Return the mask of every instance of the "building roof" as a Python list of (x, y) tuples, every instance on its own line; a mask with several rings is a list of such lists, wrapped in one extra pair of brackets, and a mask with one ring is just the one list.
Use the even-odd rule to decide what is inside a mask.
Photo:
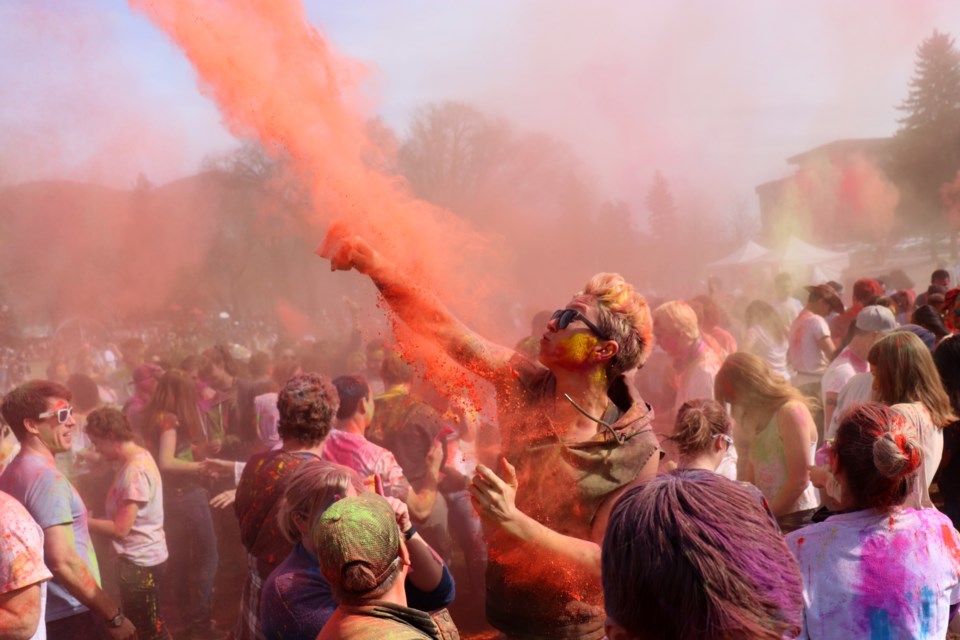
[(862, 152), (872, 155), (880, 155), (888, 152), (893, 138), (885, 137), (883, 138), (863, 138), (836, 140), (792, 156), (787, 159), (788, 164), (800, 164), (807, 160), (821, 155), (846, 154)]

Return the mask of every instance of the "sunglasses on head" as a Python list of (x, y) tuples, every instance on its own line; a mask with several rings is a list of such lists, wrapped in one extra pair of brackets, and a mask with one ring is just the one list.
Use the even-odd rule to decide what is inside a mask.
[(568, 308), (555, 311), (551, 317), (551, 320), (556, 320), (557, 329), (561, 330), (567, 328), (573, 321), (581, 321), (597, 336), (605, 340), (611, 339), (606, 333), (602, 331), (593, 323), (577, 310)]
[(46, 419), (55, 416), (60, 424), (65, 424), (69, 419), (73, 411), (73, 407), (69, 406), (61, 409), (49, 411), (39, 414), (38, 419)]

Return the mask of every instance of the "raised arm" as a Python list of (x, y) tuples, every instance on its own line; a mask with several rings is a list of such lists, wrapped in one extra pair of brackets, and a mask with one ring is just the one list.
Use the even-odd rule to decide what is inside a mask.
[(396, 266), (370, 246), (363, 238), (352, 234), (344, 225), (334, 224), (331, 228), (324, 242), (318, 250), (319, 255), (330, 260), (332, 270), (355, 270), (370, 277), (394, 312), (415, 331), (438, 344), (459, 364), (486, 378), (492, 378), (507, 365), (514, 352), (510, 349), (490, 342), (469, 329), (448, 310), (430, 291), (401, 272)]

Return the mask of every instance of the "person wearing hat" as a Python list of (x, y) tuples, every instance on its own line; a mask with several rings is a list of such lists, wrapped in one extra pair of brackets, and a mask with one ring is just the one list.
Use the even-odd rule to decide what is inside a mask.
[(868, 355), (871, 347), (882, 336), (896, 329), (897, 325), (894, 315), (888, 308), (878, 305), (870, 305), (862, 308), (856, 316), (853, 337), (849, 343), (828, 366), (821, 381), (821, 396), (824, 408), (824, 422), (828, 432), (832, 432), (833, 419), (837, 404), (839, 393), (854, 375), (869, 371)]
[(400, 640), (441, 639), (440, 631), (427, 613), (408, 607), (404, 587), (404, 581), (410, 565), (410, 555), (399, 529), (394, 511), (386, 499), (376, 494), (368, 493), (337, 500), (314, 523), (312, 534), (321, 572), (331, 585), (339, 605), (318, 636), (318, 640)]

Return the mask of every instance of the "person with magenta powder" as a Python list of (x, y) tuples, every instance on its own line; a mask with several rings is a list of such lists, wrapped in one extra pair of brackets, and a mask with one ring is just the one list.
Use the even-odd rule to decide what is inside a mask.
[(486, 614), (490, 623), (508, 637), (602, 639), (605, 616), (600, 591), (600, 545), (613, 504), (631, 486), (651, 479), (658, 472), (658, 444), (651, 427), (652, 411), (635, 393), (622, 374), (643, 364), (652, 347), (652, 318), (646, 301), (618, 274), (598, 274), (564, 307), (552, 314), (539, 343), (539, 365), (510, 349), (489, 342), (462, 324), (425, 287), (418, 285), (364, 241), (342, 226), (334, 226), (319, 251), (336, 271), (354, 269), (369, 276), (392, 309), (412, 328), (445, 348), (452, 359), (495, 384), (504, 452), (497, 471), (479, 464), (470, 489), (474, 505), (486, 525), (488, 554)]
[(614, 507), (603, 543), (602, 580), (607, 615), (605, 636), (611, 640), (778, 640), (795, 637), (801, 626), (802, 579), (771, 514), (749, 484), (737, 483), (705, 469), (683, 469), (660, 475), (643, 486), (629, 490)]
[(824, 521), (790, 533), (786, 541), (798, 562), (804, 581), (804, 629), (800, 637), (821, 639), (894, 638), (945, 638), (949, 622), (960, 602), (960, 537), (947, 517), (935, 509), (915, 509), (903, 507), (921, 465), (922, 450), (908, 429), (907, 419), (891, 408), (874, 402), (857, 405), (843, 415), (829, 455), (831, 470), (839, 486), (839, 510)]

